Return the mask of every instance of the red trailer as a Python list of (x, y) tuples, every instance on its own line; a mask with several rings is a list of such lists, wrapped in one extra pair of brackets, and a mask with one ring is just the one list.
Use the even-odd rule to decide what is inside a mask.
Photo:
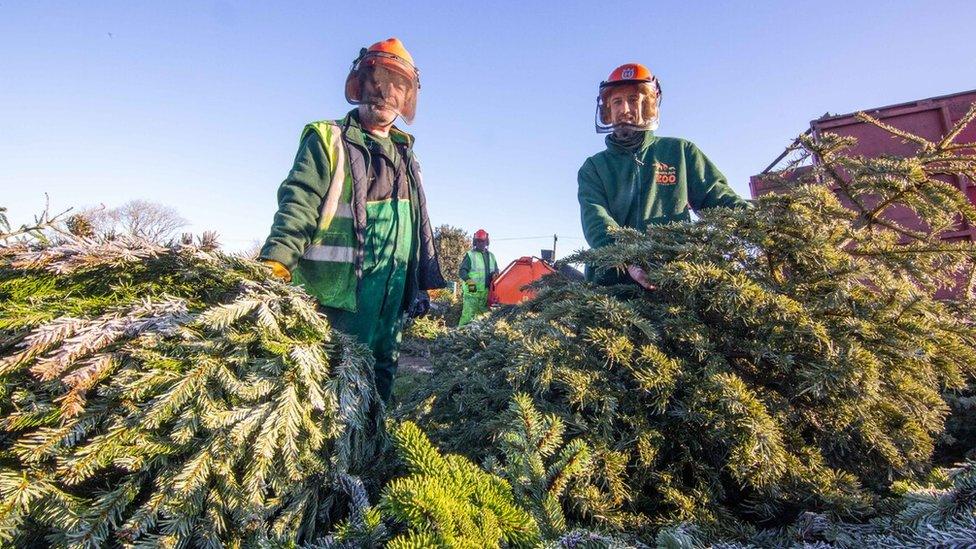
[[(878, 108), (863, 110), (868, 114), (894, 127), (937, 142), (964, 116), (976, 99), (976, 90), (958, 93)], [(810, 122), (810, 128), (806, 131), (815, 137), (827, 132), (843, 136), (852, 136), (859, 140), (849, 153), (871, 157), (883, 154), (901, 156), (914, 154), (918, 146), (891, 134), (873, 125), (862, 122), (855, 118), (854, 113), (840, 115), (826, 115)], [(754, 198), (775, 190), (762, 175), (773, 171), (791, 150), (789, 148), (759, 175), (750, 178), (750, 192)], [(942, 235), (945, 240), (976, 240), (976, 228), (962, 220), (956, 229)], [(960, 177), (954, 177), (946, 181), (956, 186), (968, 197), (971, 203), (976, 204), (976, 182)], [(906, 210), (893, 208), (885, 214), (909, 227), (919, 227), (923, 223)], [(976, 122), (968, 126), (954, 141), (959, 143), (976, 141)], [(797, 178), (810, 168), (800, 168), (793, 171), (793, 176)]]
[(520, 303), (535, 296), (535, 292), (525, 287), (548, 274), (556, 273), (555, 269), (542, 259), (530, 256), (524, 256), (513, 261), (503, 270), (499, 274), (491, 284), (489, 302), (493, 304), (505, 304), (512, 305)]

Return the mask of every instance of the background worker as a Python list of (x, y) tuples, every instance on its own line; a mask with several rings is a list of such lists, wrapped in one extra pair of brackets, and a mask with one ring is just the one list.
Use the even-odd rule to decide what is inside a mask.
[(444, 287), (427, 210), (419, 165), (413, 153), (413, 137), (392, 124), (398, 116), (409, 124), (414, 118), (420, 75), (409, 53), (398, 39), (391, 38), (361, 50), (346, 79), (345, 90), (346, 101), (357, 106), (342, 119), (314, 122), (305, 127), (294, 166), (278, 191), (278, 209), (268, 238), (259, 255), (277, 275), (305, 288), (317, 300), (335, 328), (349, 334), (371, 349), (375, 360), (376, 388), (384, 401), (389, 401), (397, 367), (404, 312), (420, 317), (430, 308), (426, 290)]
[[(654, 132), (658, 127), (661, 90), (658, 80), (643, 64), (629, 63), (616, 67), (599, 87), (595, 124), (597, 133), (607, 133), (606, 149), (588, 158), (578, 172), (578, 192), (584, 236), (591, 247), (596, 248), (612, 243), (611, 228), (628, 227), (643, 231), (650, 225), (691, 220), (690, 212), (717, 207), (748, 207), (749, 203), (734, 192), (716, 166), (691, 142), (683, 139), (656, 136)], [(626, 275), (616, 272), (596, 273), (586, 267), (587, 280), (610, 284), (632, 281), (652, 290), (644, 272), (639, 266), (628, 266)]]
[(461, 263), (459, 270), (459, 278), (463, 281), (462, 288), (463, 295), (462, 310), (459, 326), (464, 326), (477, 316), (488, 311), (489, 307), (488, 298), (488, 292), (491, 282), (498, 273), (497, 261), (492, 252), (487, 250), (490, 242), (488, 233), (482, 228), (474, 232), (472, 249), (468, 251)]

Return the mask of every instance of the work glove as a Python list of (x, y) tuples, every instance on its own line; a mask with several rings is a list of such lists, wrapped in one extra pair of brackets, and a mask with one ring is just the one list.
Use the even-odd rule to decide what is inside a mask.
[(474, 293), (477, 291), (477, 285), (475, 281), (470, 279), (466, 282), (467, 288), (469, 292)]
[(278, 261), (267, 259), (260, 259), (259, 261), (266, 266), (271, 269), (273, 276), (286, 282), (290, 282), (292, 277), (288, 268)]
[(430, 309), (430, 299), (426, 292), (420, 292), (420, 293), (411, 306), (408, 311), (409, 318), (414, 318), (423, 317), (427, 315)]

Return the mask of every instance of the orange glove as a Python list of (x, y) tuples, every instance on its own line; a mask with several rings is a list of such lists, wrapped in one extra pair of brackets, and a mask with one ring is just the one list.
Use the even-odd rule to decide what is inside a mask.
[(286, 282), (290, 282), (292, 277), (288, 268), (278, 261), (266, 259), (258, 260), (271, 269), (273, 276), (283, 280)]

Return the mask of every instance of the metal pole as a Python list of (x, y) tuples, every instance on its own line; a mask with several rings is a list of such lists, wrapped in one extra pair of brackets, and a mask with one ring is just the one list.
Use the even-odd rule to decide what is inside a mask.
[(558, 236), (554, 233), (553, 238), (552, 257), (552, 261), (555, 262), (556, 260), (556, 245), (558, 240)]

